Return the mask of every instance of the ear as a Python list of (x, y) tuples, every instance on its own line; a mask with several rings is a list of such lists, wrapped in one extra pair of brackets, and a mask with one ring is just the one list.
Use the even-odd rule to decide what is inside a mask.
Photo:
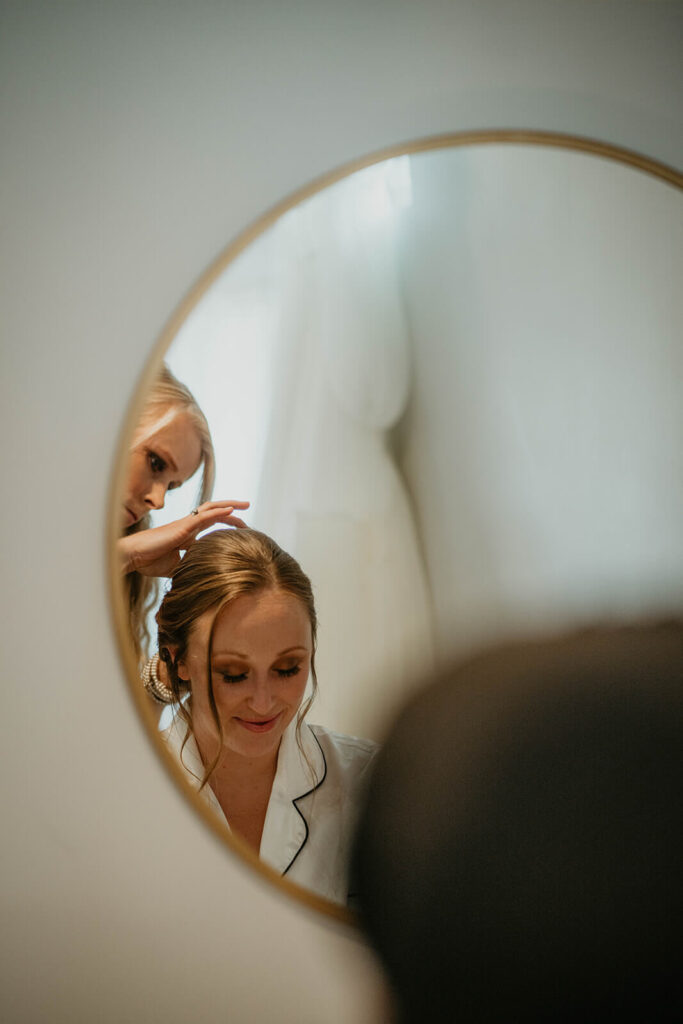
[(190, 677), (185, 663), (183, 659), (176, 661), (178, 649), (178, 645), (166, 645), (161, 648), (159, 652), (161, 660), (167, 664), (175, 664), (178, 678), (189, 682)]

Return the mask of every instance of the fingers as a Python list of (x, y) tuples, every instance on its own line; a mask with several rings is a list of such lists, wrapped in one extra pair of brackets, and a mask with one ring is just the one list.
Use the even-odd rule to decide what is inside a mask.
[(218, 523), (222, 523), (239, 528), (247, 528), (247, 524), (239, 517), (233, 515), (234, 508), (245, 509), (251, 504), (247, 501), (228, 502), (224, 501), (211, 501), (203, 504), (185, 519), (191, 519), (188, 535), (194, 540), (198, 533)]
[(191, 527), (185, 533), (185, 543), (190, 543), (195, 540), (198, 534), (217, 524), (228, 525), (246, 529), (246, 525), (242, 519), (234, 515), (232, 506), (207, 509), (203, 506), (196, 516), (185, 517), (191, 521)]
[(221, 521), (238, 528), (248, 528), (246, 523), (240, 518), (232, 515)]
[(199, 508), (199, 513), (217, 509), (237, 509), (244, 510), (250, 507), (250, 501), (242, 501), (222, 500), (220, 501), (212, 501), (203, 503)]
[(212, 508), (205, 505), (200, 506), (196, 513), (191, 513), (186, 517), (192, 532), (196, 534), (199, 530), (204, 529), (208, 526), (221, 521), (226, 517), (231, 517), (234, 510), (232, 505), (221, 503), (211, 503)]

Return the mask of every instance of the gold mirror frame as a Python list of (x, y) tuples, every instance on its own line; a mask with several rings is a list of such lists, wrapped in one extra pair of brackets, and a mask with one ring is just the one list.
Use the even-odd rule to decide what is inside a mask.
[(128, 617), (116, 556), (116, 541), (120, 535), (118, 495), (122, 492), (132, 434), (144, 406), (145, 397), (170, 346), (184, 322), (214, 282), (237, 256), (289, 210), (326, 188), (357, 171), (395, 157), (464, 146), (507, 143), (562, 148), (598, 156), (635, 168), (683, 191), (683, 173), (635, 152), (587, 138), (560, 133), (520, 130), (490, 130), (461, 132), (429, 137), (386, 148), (349, 162), (296, 190), (263, 214), (238, 234), (200, 277), (170, 317), (153, 348), (129, 406), (116, 451), (115, 471), (108, 498), (106, 541), (110, 599), (119, 651), (133, 700), (155, 750), (180, 791), (212, 832), (265, 879), (309, 908), (348, 925), (355, 925), (355, 915), (281, 876), (262, 861), (240, 837), (229, 833), (189, 783), (181, 768), (169, 754), (158, 730), (158, 725), (140, 681), (136, 659), (128, 628)]

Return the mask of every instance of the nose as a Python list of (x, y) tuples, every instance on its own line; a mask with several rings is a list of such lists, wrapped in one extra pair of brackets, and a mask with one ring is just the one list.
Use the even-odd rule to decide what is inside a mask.
[(145, 497), (145, 503), (150, 509), (161, 510), (164, 506), (166, 490), (166, 485), (160, 481), (155, 481), (149, 488)]
[(248, 703), (251, 710), (260, 717), (267, 718), (269, 713), (274, 710), (274, 704), (272, 691), (270, 682), (265, 675), (258, 674), (253, 680), (252, 688)]

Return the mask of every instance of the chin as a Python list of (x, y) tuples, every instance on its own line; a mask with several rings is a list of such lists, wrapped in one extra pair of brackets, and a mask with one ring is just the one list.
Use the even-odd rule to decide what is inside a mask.
[(244, 730), (239, 725), (234, 728), (240, 731), (237, 735), (233, 733), (228, 744), (234, 751), (244, 756), (253, 756), (277, 751), (285, 728), (278, 729), (271, 733), (254, 734)]

